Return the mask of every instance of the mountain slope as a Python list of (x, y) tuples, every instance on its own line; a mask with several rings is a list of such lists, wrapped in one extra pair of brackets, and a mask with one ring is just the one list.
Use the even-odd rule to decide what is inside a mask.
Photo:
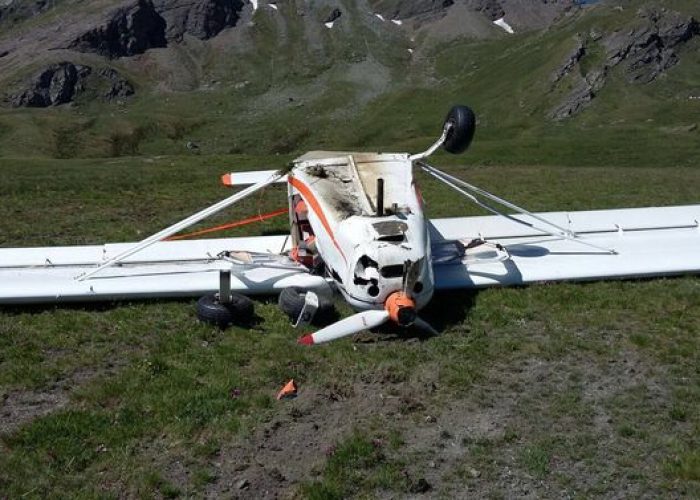
[[(75, 157), (188, 152), (187, 143), (195, 143), (202, 154), (251, 153), (291, 153), (308, 148), (420, 148), (434, 138), (447, 107), (456, 101), (473, 105), (480, 119), (480, 131), (472, 156), (475, 162), (533, 162), (579, 164), (656, 164), (686, 162), (697, 146), (698, 70), (698, 8), (692, 1), (627, 1), (579, 8), (570, 1), (537, 3), (513, 1), (488, 2), (294, 1), (271, 5), (220, 1), (178, 2), (167, 11), (164, 3), (99, 1), (86, 8), (65, 0), (46, 12), (15, 24), (0, 40), (0, 53), (14, 47), (0, 62), (7, 105), (0, 113), (0, 154)], [(90, 74), (63, 93), (65, 78), (52, 77), (42, 93), (37, 76), (48, 67), (65, 62), (90, 69)], [(139, 39), (141, 9), (159, 16), (161, 38)], [(43, 109), (15, 108), (28, 89), (49, 96), (42, 102), (61, 105)], [(502, 13), (516, 32), (512, 36), (491, 21)], [(100, 41), (115, 29), (127, 30), (111, 45)], [(70, 94), (72, 104), (53, 103), (49, 97)], [(537, 14), (528, 18), (526, 4)]]

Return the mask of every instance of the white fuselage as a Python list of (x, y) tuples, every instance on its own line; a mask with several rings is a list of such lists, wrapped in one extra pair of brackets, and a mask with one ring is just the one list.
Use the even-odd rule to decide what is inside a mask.
[[(297, 168), (289, 178), (291, 196), (301, 197), (306, 204), (308, 220), (315, 236), (315, 247), (339, 290), (353, 307), (359, 310), (383, 308), (388, 297), (395, 292), (405, 291), (415, 300), (417, 310), (426, 305), (432, 297), (434, 286), (430, 252), (430, 241), (419, 192), (412, 177), (412, 163), (406, 154), (327, 153), (308, 153), (295, 162)], [(377, 185), (380, 178), (383, 182), (383, 189)]]

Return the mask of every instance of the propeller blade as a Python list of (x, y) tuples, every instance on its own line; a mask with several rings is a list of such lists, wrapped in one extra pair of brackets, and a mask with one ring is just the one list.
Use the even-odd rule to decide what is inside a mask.
[(413, 326), (414, 326), (424, 331), (425, 331), (434, 336), (438, 336), (439, 332), (432, 327), (429, 323), (422, 319), (418, 317), (414, 320)]
[(345, 337), (359, 332), (368, 329), (374, 328), (383, 324), (389, 319), (389, 313), (385, 310), (367, 310), (346, 318), (324, 328), (312, 334), (309, 334), (299, 338), (298, 343), (304, 345), (312, 345), (327, 342)]

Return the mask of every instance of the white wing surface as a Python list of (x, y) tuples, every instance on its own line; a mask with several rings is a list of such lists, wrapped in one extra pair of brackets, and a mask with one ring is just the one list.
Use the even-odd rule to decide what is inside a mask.
[[(432, 220), (431, 232), (436, 289), (474, 288), (501, 285), (515, 285), (547, 281), (650, 277), (696, 273), (700, 272), (700, 205), (687, 206), (569, 212), (554, 212), (537, 214), (577, 234), (578, 238), (601, 247), (615, 250), (615, 254), (595, 250), (565, 239), (547, 235), (499, 216), (486, 216), (440, 219)], [(512, 216), (527, 221), (525, 216)]]
[[(134, 245), (134, 243), (109, 244), (100, 246), (0, 249), (0, 304), (42, 303), (134, 299), (141, 298), (198, 296), (215, 292), (219, 287), (219, 271), (232, 270), (231, 290), (247, 294), (269, 294), (278, 292), (289, 286), (301, 286), (312, 290), (325, 286), (324, 278), (309, 274), (304, 267), (279, 254), (288, 243), (286, 236), (265, 236), (261, 237), (161, 242), (92, 277), (79, 282), (76, 278)], [(236, 252), (227, 256), (222, 252)]]

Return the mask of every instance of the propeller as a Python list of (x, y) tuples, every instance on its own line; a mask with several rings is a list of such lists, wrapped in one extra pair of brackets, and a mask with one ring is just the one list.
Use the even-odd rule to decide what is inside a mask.
[(364, 330), (374, 328), (383, 324), (390, 319), (390, 313), (386, 310), (368, 310), (353, 315), (326, 327), (312, 334), (305, 335), (298, 340), (298, 343), (304, 345), (311, 345), (323, 343), (349, 336)]
[(409, 326), (413, 325), (433, 335), (439, 334), (429, 323), (417, 317), (414, 300), (405, 293), (401, 292), (395, 292), (387, 299), (384, 310), (369, 310), (357, 313), (324, 328), (314, 333), (303, 336), (298, 339), (298, 343), (304, 345), (313, 345), (328, 342), (352, 335), (361, 331), (378, 327), (390, 320), (402, 326)]

